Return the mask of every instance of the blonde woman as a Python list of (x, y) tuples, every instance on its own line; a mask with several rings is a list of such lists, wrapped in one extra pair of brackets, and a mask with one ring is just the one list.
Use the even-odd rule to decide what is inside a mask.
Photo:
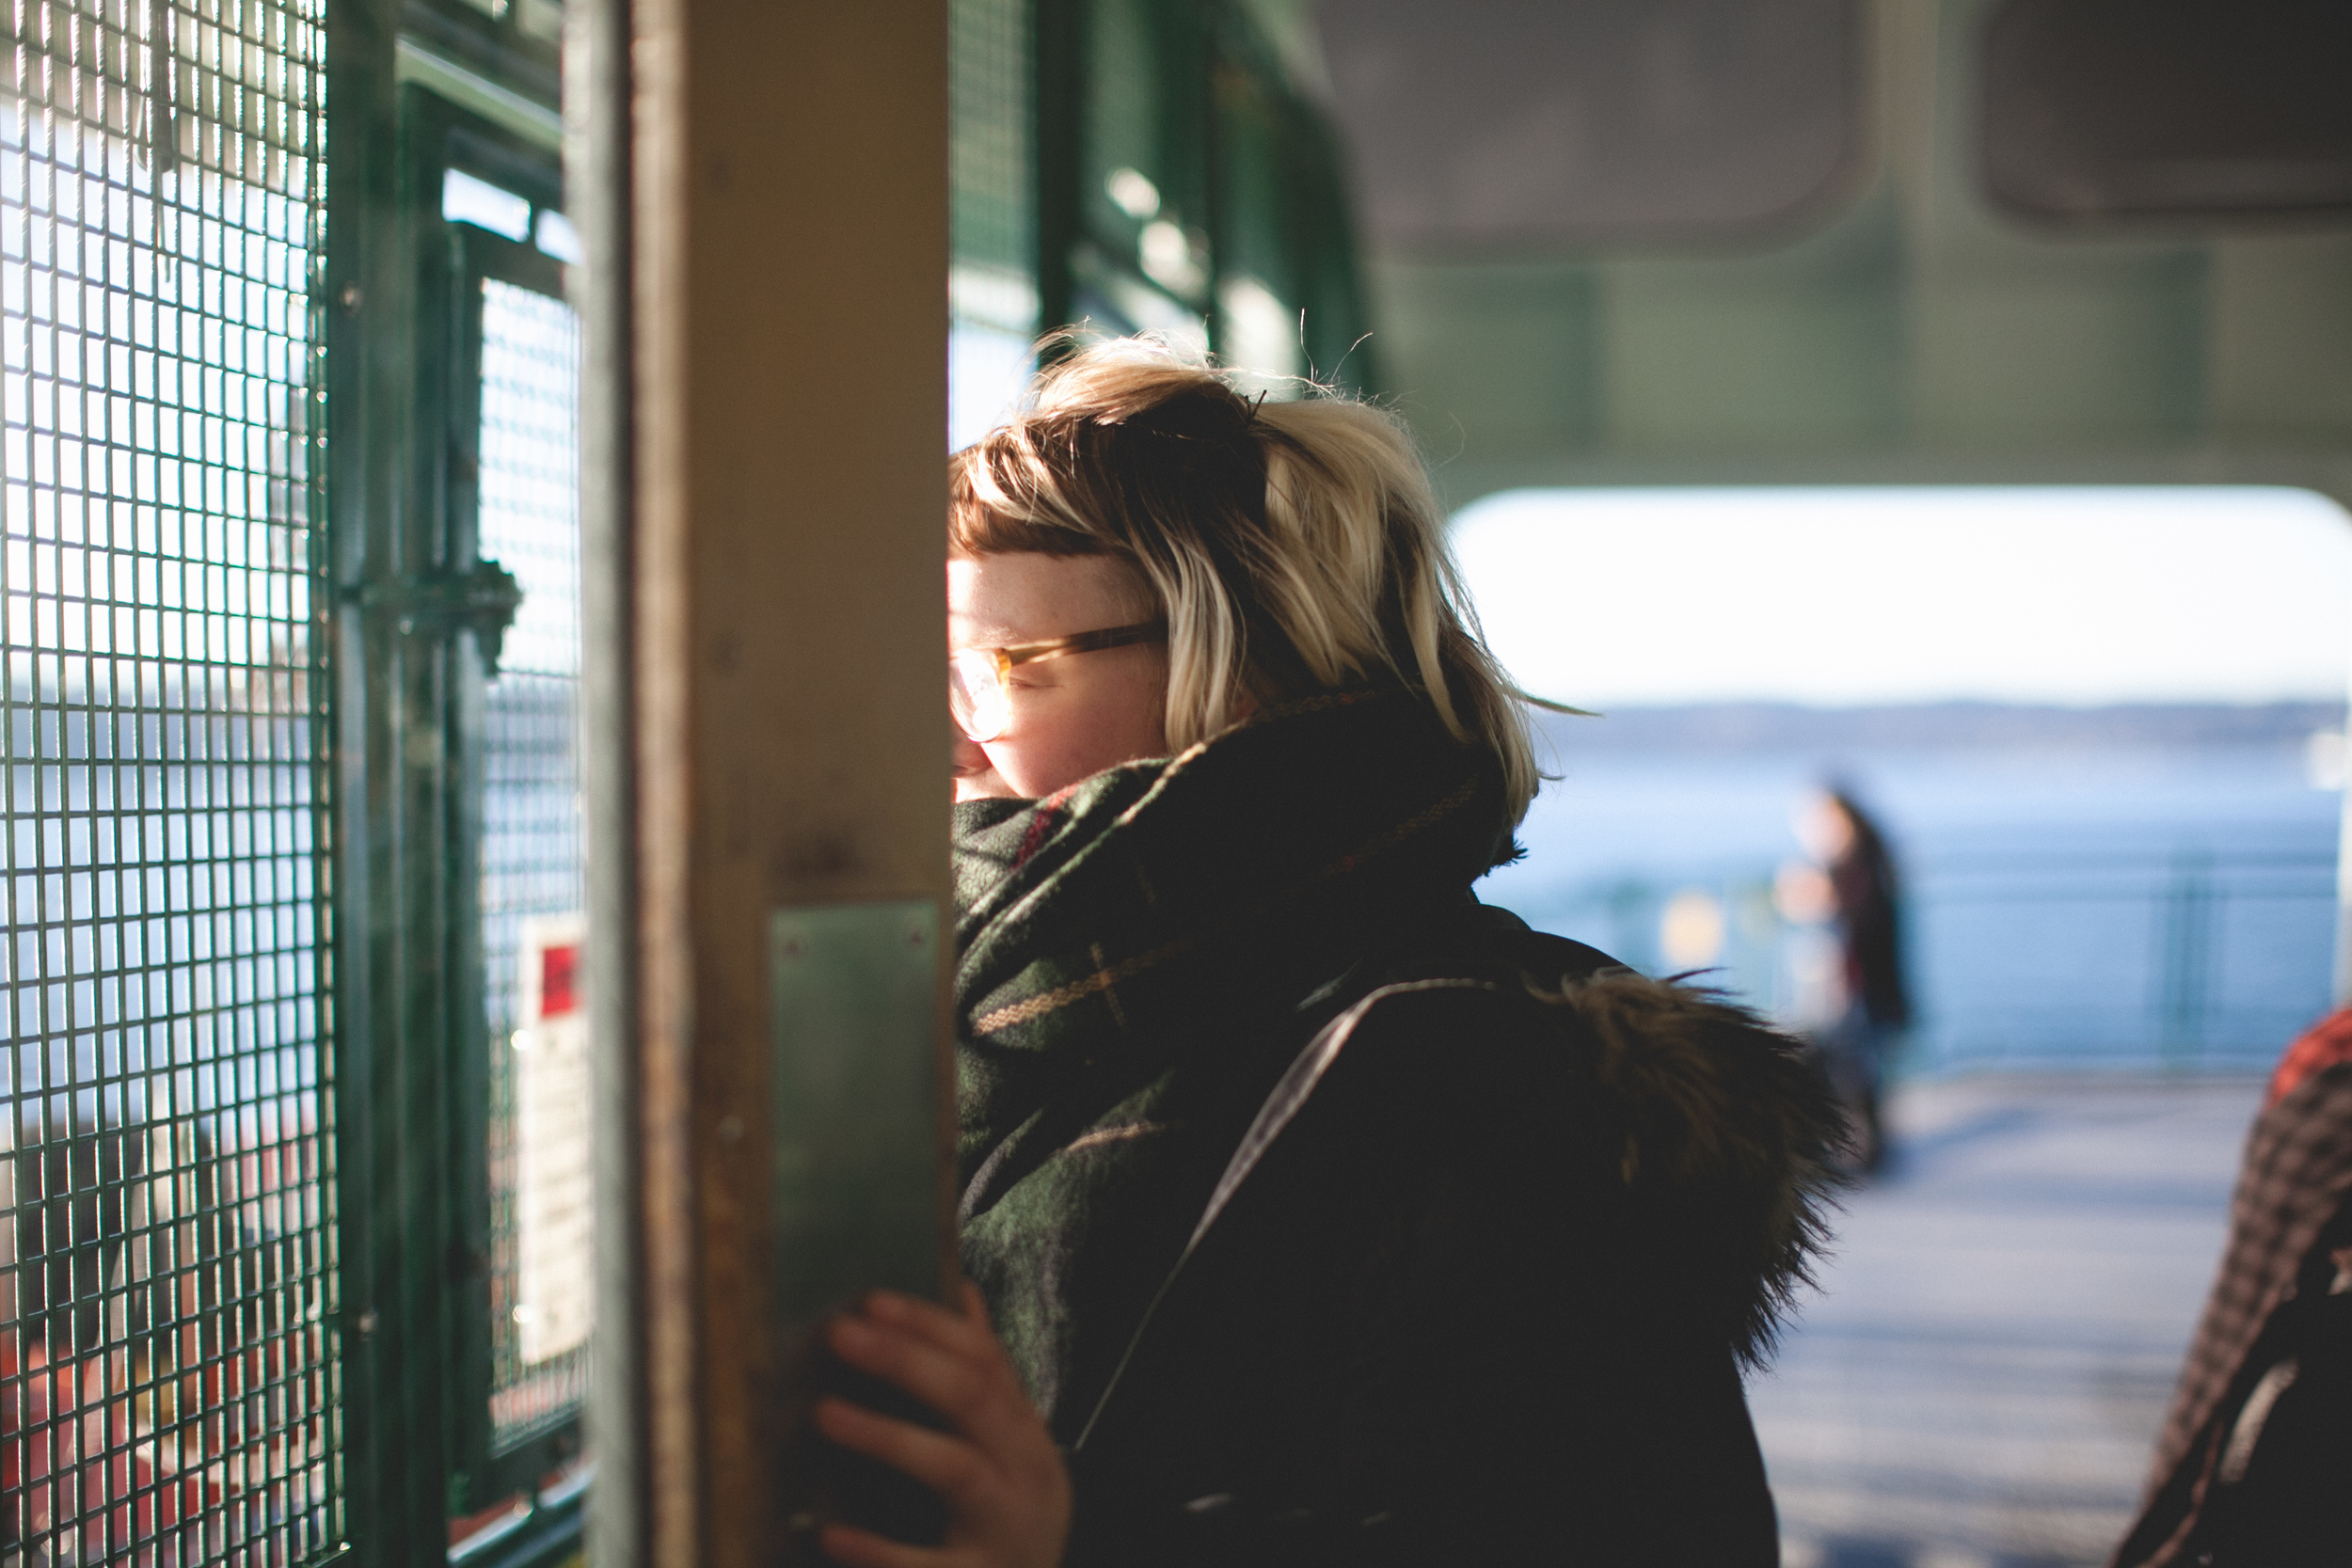
[(1539, 781), (1523, 708), (1462, 604), (1425, 473), (1392, 419), (1337, 396), (1265, 403), (1149, 343), (1084, 347), (1041, 375), (1029, 409), (952, 460), (948, 611), (956, 782), (962, 1253), (978, 1295), (962, 1317), (891, 1300), (844, 1322), (835, 1348), (940, 1407), (951, 1431), (937, 1434), (831, 1404), (826, 1430), (933, 1484), (949, 1501), (948, 1555), (837, 1529), (828, 1548), (857, 1563), (1756, 1563), (1776, 1561), (1776, 1528), (1740, 1386), (1816, 1244), (1833, 1111), (1789, 1044), (1726, 1005), (1639, 976), (1474, 899), (1471, 882), (1502, 859)]

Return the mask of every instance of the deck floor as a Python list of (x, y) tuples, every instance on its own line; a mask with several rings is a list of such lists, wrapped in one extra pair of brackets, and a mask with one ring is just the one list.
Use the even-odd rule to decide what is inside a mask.
[(2234, 1079), (1971, 1079), (1909, 1088), (1891, 1108), (1899, 1149), (1890, 1174), (1849, 1197), (1836, 1256), (1771, 1371), (1751, 1380), (1750, 1395), (1781, 1515), (1787, 1568), (2054, 1568), (2102, 1563), (2134, 1513), (2152, 1446), (2224, 1238), (2228, 1197), (2261, 1081)]

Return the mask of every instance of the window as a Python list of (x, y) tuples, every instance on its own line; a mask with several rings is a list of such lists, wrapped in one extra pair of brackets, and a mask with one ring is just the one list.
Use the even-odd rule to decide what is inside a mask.
[(482, 908), (489, 1102), (491, 1422), (493, 1444), (507, 1444), (577, 1418), (585, 1388), (591, 1278), (586, 1040), (576, 963), (584, 934), (577, 692), (580, 658), (577, 481), (578, 323), (564, 301), (494, 277), (482, 279), (479, 551), (513, 572), (523, 595), (485, 696)]

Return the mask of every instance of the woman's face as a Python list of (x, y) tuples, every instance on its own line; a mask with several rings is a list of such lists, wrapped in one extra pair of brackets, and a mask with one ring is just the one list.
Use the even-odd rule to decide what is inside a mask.
[(1852, 819), (1842, 803), (1825, 790), (1811, 794), (1799, 808), (1795, 825), (1800, 842), (1818, 865), (1831, 865), (1847, 856), (1853, 848), (1857, 837)]
[[(954, 757), (955, 797), (958, 800), (995, 797), (1038, 799), (1122, 762), (1165, 754), (1166, 648), (1146, 642), (1016, 665), (1009, 674), (1010, 720), (1002, 735), (982, 744), (957, 734)], [(1109, 558), (1022, 552), (951, 559), (946, 566), (949, 648), (1010, 646), (1135, 624), (1153, 616), (1152, 599), (1129, 569)]]

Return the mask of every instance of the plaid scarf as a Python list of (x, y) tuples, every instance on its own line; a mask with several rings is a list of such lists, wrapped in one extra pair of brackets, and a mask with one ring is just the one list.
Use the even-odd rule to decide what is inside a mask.
[(998, 1330), (1041, 1410), (1057, 1419), (1102, 1383), (1261, 1100), (1320, 1022), (1369, 988), (1379, 966), (1470, 908), (1469, 884), (1508, 849), (1498, 768), (1485, 752), (1454, 742), (1424, 703), (1402, 690), (1333, 692), (1277, 708), (1178, 757), (1121, 765), (1041, 801), (972, 801), (957, 807), (959, 1141), (964, 1266), (989, 1297)]
[(1498, 771), (1484, 752), (1455, 743), (1423, 702), (1398, 690), (1333, 692), (1285, 705), (1179, 756), (1116, 767), (1041, 801), (977, 801), (957, 808), (961, 1156), (966, 1176), (1075, 1069), (1112, 1051), (1151, 1052), (1295, 1005), (1367, 954), (1463, 900), (1470, 883), (1508, 851)]

